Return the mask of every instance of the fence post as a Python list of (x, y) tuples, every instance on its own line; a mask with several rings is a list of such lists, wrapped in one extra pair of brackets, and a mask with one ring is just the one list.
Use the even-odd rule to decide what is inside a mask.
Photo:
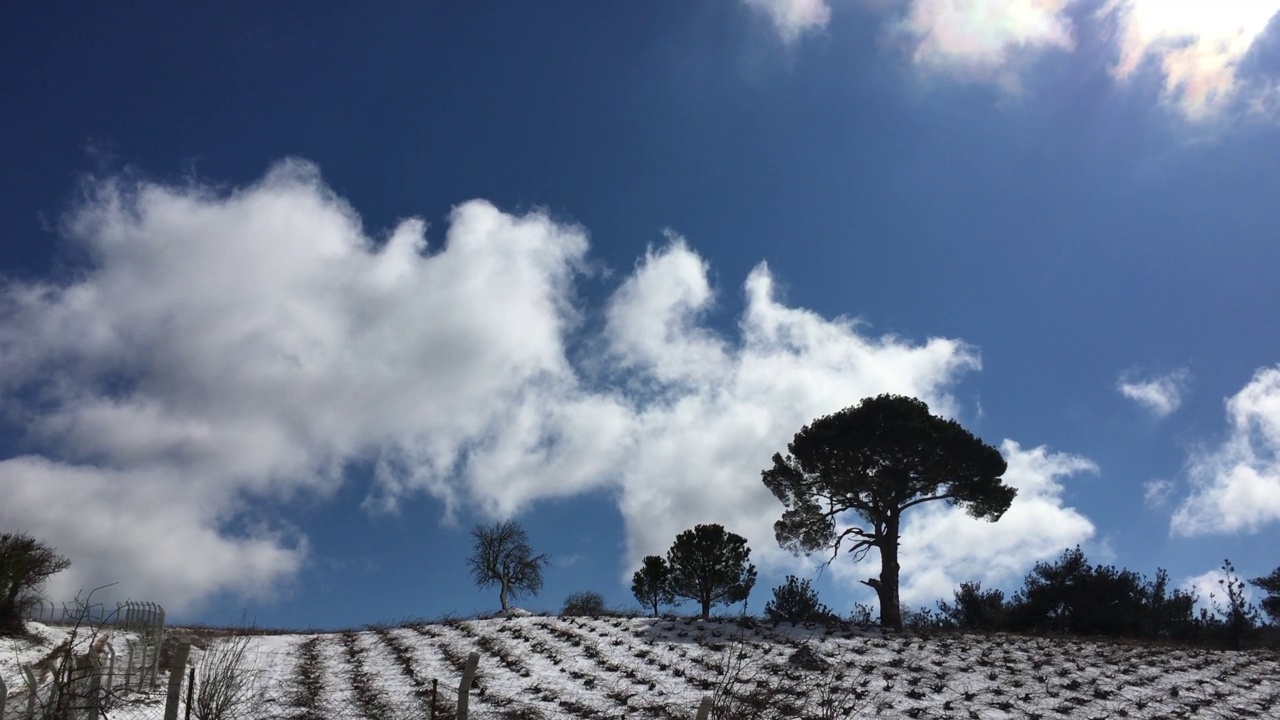
[[(437, 720), (436, 713), (437, 709), (438, 679), (432, 679), (432, 686), (430, 706), (430, 720)], [(4, 720), (1, 717), (0, 720)]]
[(101, 656), (97, 652), (90, 651), (87, 658), (90, 671), (88, 694), (89, 700), (87, 709), (89, 710), (89, 717), (94, 718), (102, 715), (104, 691), (102, 685), (102, 676), (103, 672)]
[(148, 648), (154, 652), (150, 660), (148, 669), (151, 675), (151, 681), (153, 689), (157, 686), (159, 681), (159, 665), (160, 643), (153, 637), (150, 627), (142, 632), (143, 651), (144, 661), (147, 657)]
[(699, 709), (697, 713), (696, 720), (709, 720), (713, 702), (711, 696), (704, 696), (701, 701)]
[[(164, 614), (163, 610), (158, 604), (150, 603), (154, 613), (149, 618), (150, 622), (148, 626), (148, 636), (155, 649), (155, 655), (152, 672), (153, 682), (153, 687), (158, 681), (159, 658), (161, 647), (163, 646), (164, 628)], [(158, 618), (159, 624), (155, 624)]]
[(194, 695), (196, 676), (196, 669), (194, 665), (189, 670), (187, 694), (185, 716), (185, 720), (190, 720), (192, 712), (192, 707)]
[(117, 655), (112, 645), (108, 643), (105, 647), (109, 659), (107, 668), (105, 688), (109, 691), (114, 689), (115, 685), (114, 681), (116, 676), (114, 674)]
[(459, 688), (456, 720), (468, 720), (469, 706), (469, 692), (474, 679), (479, 659), (479, 653), (473, 652), (469, 654), (465, 665), (464, 672)]
[(8, 692), (2, 677), (0, 677), (0, 720), (4, 720), (5, 710)]
[(34, 717), (36, 704), (38, 699), (39, 688), (29, 665), (21, 667), (30, 690), (28, 697), (27, 710), (28, 717)]
[(171, 660), (168, 689), (164, 716), (164, 720), (177, 720), (181, 688), (186, 669), (186, 665), (190, 649), (190, 643), (182, 643), (176, 650)]
[(124, 685), (125, 689), (132, 689), (131, 683), (133, 671), (136, 643), (135, 639), (126, 639), (128, 651), (125, 668)]

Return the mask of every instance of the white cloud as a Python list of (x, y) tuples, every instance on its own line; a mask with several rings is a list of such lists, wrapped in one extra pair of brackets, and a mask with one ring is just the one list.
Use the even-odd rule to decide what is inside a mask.
[(707, 277), (708, 267), (705, 261), (689, 249), (683, 239), (668, 232), (670, 245), (659, 253), (650, 248), (644, 260), (616, 292), (607, 310), (606, 334), (610, 351), (620, 367), (628, 369), (644, 369), (648, 375), (664, 384), (681, 383), (702, 387), (716, 379), (729, 361), (729, 350), (724, 341), (698, 326), (699, 314), (710, 308), (714, 294)]
[(1020, 67), (1033, 53), (1053, 49), (1068, 51), (1074, 49), (1073, 26), (1065, 11), (1078, 0), (908, 0), (904, 18), (896, 26), (910, 40), (913, 61), (922, 69), (950, 74), (966, 80), (995, 83), (1010, 92), (1020, 90)]
[[(580, 392), (563, 350), (563, 336), (575, 319), (569, 302), (572, 273), (588, 247), (585, 234), (536, 213), (515, 218), (477, 200), (454, 208), (444, 247), (427, 256), (421, 221), (405, 221), (378, 248), (363, 234), (354, 211), (327, 190), (312, 165), (289, 160), (251, 187), (222, 196), (206, 188), (103, 181), (67, 222), (68, 231), (94, 258), (94, 267), (67, 284), (9, 284), (0, 303), (0, 385), (9, 409), (29, 430), (29, 443), (45, 458), (13, 459), (0, 466), (0, 521), (48, 538), (77, 561), (66, 581), (86, 585), (120, 580), (123, 592), (162, 601), (175, 610), (220, 590), (267, 587), (298, 570), (305, 547), (268, 533), (237, 530), (253, 502), (332, 492), (349, 461), (373, 460), (379, 469), (374, 503), (390, 507), (403, 493), (426, 489), (453, 504), (472, 500), (506, 511), (530, 496), (574, 492), (593, 468), (582, 457), (608, 457), (610, 404)], [(540, 468), (559, 469), (531, 488), (518, 478), (495, 496), (487, 473), (510, 470), (512, 448), (538, 444)], [(249, 549), (262, 560), (238, 568), (204, 560), (175, 575), (166, 553), (216, 552)], [(37, 486), (94, 488), (74, 518)], [(596, 433), (576, 433), (586, 414)]]
[(1153, 480), (1144, 484), (1144, 502), (1148, 507), (1155, 508), (1166, 508), (1171, 499), (1174, 491), (1174, 485), (1171, 481), (1165, 480)]
[[(1075, 52), (1078, 32), (1102, 32), (1115, 51), (1114, 76), (1121, 81), (1129, 81), (1150, 65), (1159, 74), (1163, 102), (1192, 123), (1218, 119), (1228, 108), (1246, 116), (1280, 119), (1280, 84), (1272, 78), (1241, 76), (1241, 65), (1280, 10), (1280, 0), (1108, 0), (1096, 10), (1095, 21), (1075, 25), (1071, 11), (1099, 5), (1085, 0), (866, 0), (872, 8), (891, 14), (890, 35), (895, 44), (904, 46), (916, 67), (926, 72), (948, 76), (966, 82), (990, 83), (1011, 94), (1020, 94), (1029, 64), (1048, 51)], [(826, 0), (744, 0), (768, 16), (786, 42), (795, 42), (808, 32), (828, 26), (831, 10)]]
[[(1211, 612), (1215, 611), (1215, 604), (1222, 609), (1228, 606), (1226, 587), (1227, 575), (1222, 569), (1218, 568), (1206, 572), (1200, 575), (1188, 578), (1183, 581), (1183, 587), (1194, 591), (1197, 597), (1197, 605)], [(1249, 585), (1245, 583), (1243, 589), (1243, 593), (1246, 600), (1252, 600), (1252, 593)]]
[(830, 20), (831, 12), (826, 0), (745, 0), (747, 5), (767, 15), (781, 38), (788, 43), (796, 41), (804, 34), (820, 30), (826, 27)]
[[(1036, 562), (1059, 556), (1064, 549), (1081, 543), (1095, 535), (1095, 527), (1080, 511), (1064, 505), (1062, 479), (1082, 473), (1098, 472), (1095, 463), (1071, 454), (1049, 452), (1044, 446), (1026, 450), (1013, 440), (1005, 440), (1000, 448), (1008, 463), (1005, 481), (1018, 489), (1018, 495), (1002, 518), (995, 523), (970, 517), (963, 509), (939, 503), (924, 504), (905, 514), (900, 554), (903, 576), (901, 594), (904, 604), (918, 604), (949, 595), (962, 582), (976, 580), (989, 587), (1023, 576)], [(858, 569), (861, 579), (879, 574), (878, 559)]]
[[(627, 356), (641, 377), (669, 388), (651, 401), (637, 406), (635, 450), (621, 470), (622, 510), (627, 519), (629, 565), (647, 554), (665, 551), (677, 533), (697, 523), (718, 522), (750, 539), (755, 554), (768, 562), (791, 564), (795, 562), (778, 548), (771, 527), (783, 510), (764, 486), (759, 474), (805, 423), (874, 394), (892, 392), (924, 397), (939, 412), (955, 409), (946, 389), (961, 373), (979, 367), (977, 353), (961, 342), (936, 338), (919, 345), (894, 337), (868, 337), (853, 320), (827, 320), (814, 313), (782, 305), (775, 295), (772, 276), (762, 263), (746, 280), (747, 307), (740, 322), (741, 340), (715, 340), (694, 323), (712, 300), (705, 288), (704, 264), (684, 243), (676, 242), (648, 256), (610, 302), (608, 335), (614, 348), (646, 347), (646, 354), (629, 352)], [(630, 322), (643, 308), (652, 322)]]
[(1195, 121), (1211, 119), (1243, 97), (1252, 106), (1264, 100), (1267, 87), (1248, 88), (1238, 75), (1240, 62), (1263, 34), (1270, 22), (1280, 10), (1280, 0), (1217, 0), (1213, 2), (1185, 2), (1166, 0), (1111, 0), (1100, 12), (1114, 17), (1119, 24), (1118, 59), (1113, 72), (1121, 79), (1131, 78), (1149, 60), (1158, 66), (1162, 82), (1164, 100), (1189, 119)]
[(1181, 403), (1183, 393), (1189, 378), (1189, 371), (1180, 370), (1169, 374), (1142, 381), (1132, 380), (1123, 376), (1117, 383), (1116, 389), (1124, 396), (1137, 402), (1158, 417), (1165, 417), (1177, 410)]
[(1265, 525), (1280, 520), (1280, 367), (1259, 369), (1249, 383), (1226, 403), (1230, 433), (1218, 448), (1194, 455), (1188, 463), (1192, 492), (1175, 511), (1170, 529), (1177, 535), (1193, 536), (1256, 531)]
[(1197, 598), (1197, 604), (1207, 609), (1212, 609), (1210, 595), (1220, 597), (1223, 590), (1218, 582), (1226, 577), (1220, 569), (1214, 569), (1200, 575), (1187, 578), (1183, 581), (1183, 587), (1193, 591)]
[[(644, 554), (664, 551), (678, 532), (700, 522), (719, 522), (748, 537), (762, 564), (794, 565), (773, 540), (772, 525), (782, 510), (760, 481), (760, 472), (804, 423), (873, 394), (892, 392), (920, 396), (943, 415), (957, 412), (948, 389), (980, 363), (976, 351), (958, 340), (876, 337), (852, 319), (831, 319), (783, 304), (763, 263), (745, 281), (746, 306), (735, 334), (721, 335), (703, 324), (715, 300), (706, 262), (677, 237), (647, 254), (606, 303), (604, 332), (588, 335), (573, 283), (588, 250), (585, 232), (535, 213), (514, 217), (478, 200), (454, 208), (439, 248), (427, 248), (422, 221), (404, 221), (380, 244), (367, 237), (353, 209), (331, 193), (310, 164), (288, 160), (250, 187), (227, 193), (200, 187), (102, 180), (67, 221), (68, 234), (93, 257), (93, 265), (65, 283), (9, 283), (0, 294), (0, 392), (9, 421), (27, 429), (28, 455), (0, 461), (0, 524), (45, 538), (76, 561), (57, 587), (63, 591), (120, 580), (122, 592), (182, 612), (219, 593), (268, 595), (286, 588), (309, 557), (306, 534), (272, 520), (270, 509), (300, 496), (325, 499), (343, 482), (353, 461), (375, 468), (366, 504), (371, 511), (394, 509), (403, 498), (426, 492), (453, 510), (465, 504), (499, 517), (520, 513), (537, 500), (610, 487), (626, 520), (628, 573)], [(1053, 479), (1084, 461), (1005, 445), (1024, 495), (999, 527), (1035, 525), (1056, 552), (1088, 524), (1059, 505)], [(938, 548), (918, 556), (911, 571), (926, 574), (956, 558)], [(593, 349), (590, 385), (566, 350), (577, 341)], [(994, 564), (1009, 550), (997, 543), (970, 549)]]
[(140, 599), (162, 598), (170, 609), (183, 609), (215, 593), (226, 590), (249, 598), (268, 599), (276, 594), (301, 567), (307, 556), (307, 541), (289, 530), (258, 528), (235, 534), (218, 531), (206, 503), (227, 509), (229, 499), (219, 492), (206, 492), (174, 481), (174, 476), (155, 470), (111, 470), (59, 463), (39, 457), (25, 456), (0, 461), (0, 481), (6, 505), (0, 515), (6, 527), (30, 532), (75, 560), (71, 571), (55, 575), (45, 587), (49, 597), (66, 600), (110, 582), (121, 582), (121, 593)]

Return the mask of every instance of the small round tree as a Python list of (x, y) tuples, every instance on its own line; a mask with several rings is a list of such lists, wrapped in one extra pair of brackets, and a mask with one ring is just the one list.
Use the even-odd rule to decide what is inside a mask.
[(944, 621), (964, 630), (995, 631), (1004, 628), (1008, 611), (1003, 591), (996, 589), (983, 590), (980, 582), (963, 582), (959, 588), (953, 592), (954, 604), (941, 599), (937, 604), (939, 615)]
[(510, 610), (509, 600), (526, 595), (537, 595), (543, 585), (542, 570), (550, 561), (547, 554), (534, 554), (524, 529), (515, 521), (504, 521), (489, 526), (477, 525), (472, 532), (474, 543), (473, 553), (468, 561), (473, 579), (478, 587), (485, 587), (496, 584), (500, 586), (500, 602), (503, 612)]
[(746, 600), (756, 580), (756, 567), (748, 562), (750, 550), (742, 536), (726, 531), (723, 526), (716, 524), (701, 524), (678, 535), (667, 555), (667, 563), (671, 571), (670, 590), (675, 597), (688, 599), (699, 603), (703, 620), (709, 618), (710, 608), (718, 604), (728, 605)]
[(664, 557), (652, 555), (644, 557), (642, 568), (633, 574), (632, 593), (642, 605), (652, 609), (653, 617), (658, 617), (660, 605), (673, 603), (676, 599), (670, 588), (671, 571)]
[(599, 616), (607, 614), (607, 610), (604, 598), (601, 594), (591, 591), (573, 592), (567, 597), (560, 613), (561, 616)]
[(802, 580), (793, 575), (787, 575), (784, 584), (773, 588), (773, 599), (766, 603), (764, 612), (767, 619), (775, 621), (791, 621), (796, 622), (825, 621), (833, 617), (831, 611), (820, 602), (816, 593), (811, 586), (811, 581), (807, 579)]

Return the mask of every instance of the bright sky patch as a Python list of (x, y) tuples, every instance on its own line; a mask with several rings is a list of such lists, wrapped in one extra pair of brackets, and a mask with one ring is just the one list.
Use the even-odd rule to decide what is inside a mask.
[(1188, 2), (1164, 0), (1112, 0), (1103, 11), (1117, 16), (1121, 31), (1118, 41), (1119, 58), (1114, 71), (1119, 78), (1126, 79), (1135, 74), (1146, 60), (1151, 60), (1158, 68), (1163, 80), (1165, 100), (1193, 120), (1206, 120), (1223, 111), (1246, 90), (1238, 72), (1240, 62), (1259, 39), (1280, 9), (1278, 0), (1222, 0), (1214, 2)]

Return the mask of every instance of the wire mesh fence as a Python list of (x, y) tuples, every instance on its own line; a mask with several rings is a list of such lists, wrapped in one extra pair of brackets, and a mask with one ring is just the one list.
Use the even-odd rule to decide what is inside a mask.
[(79, 656), (72, 659), (72, 664), (47, 672), (24, 668), (22, 684), (10, 689), (0, 680), (0, 720), (99, 720), (103, 718), (122, 720), (159, 720), (164, 717), (166, 694), (165, 689), (137, 688), (111, 682), (93, 656)]

